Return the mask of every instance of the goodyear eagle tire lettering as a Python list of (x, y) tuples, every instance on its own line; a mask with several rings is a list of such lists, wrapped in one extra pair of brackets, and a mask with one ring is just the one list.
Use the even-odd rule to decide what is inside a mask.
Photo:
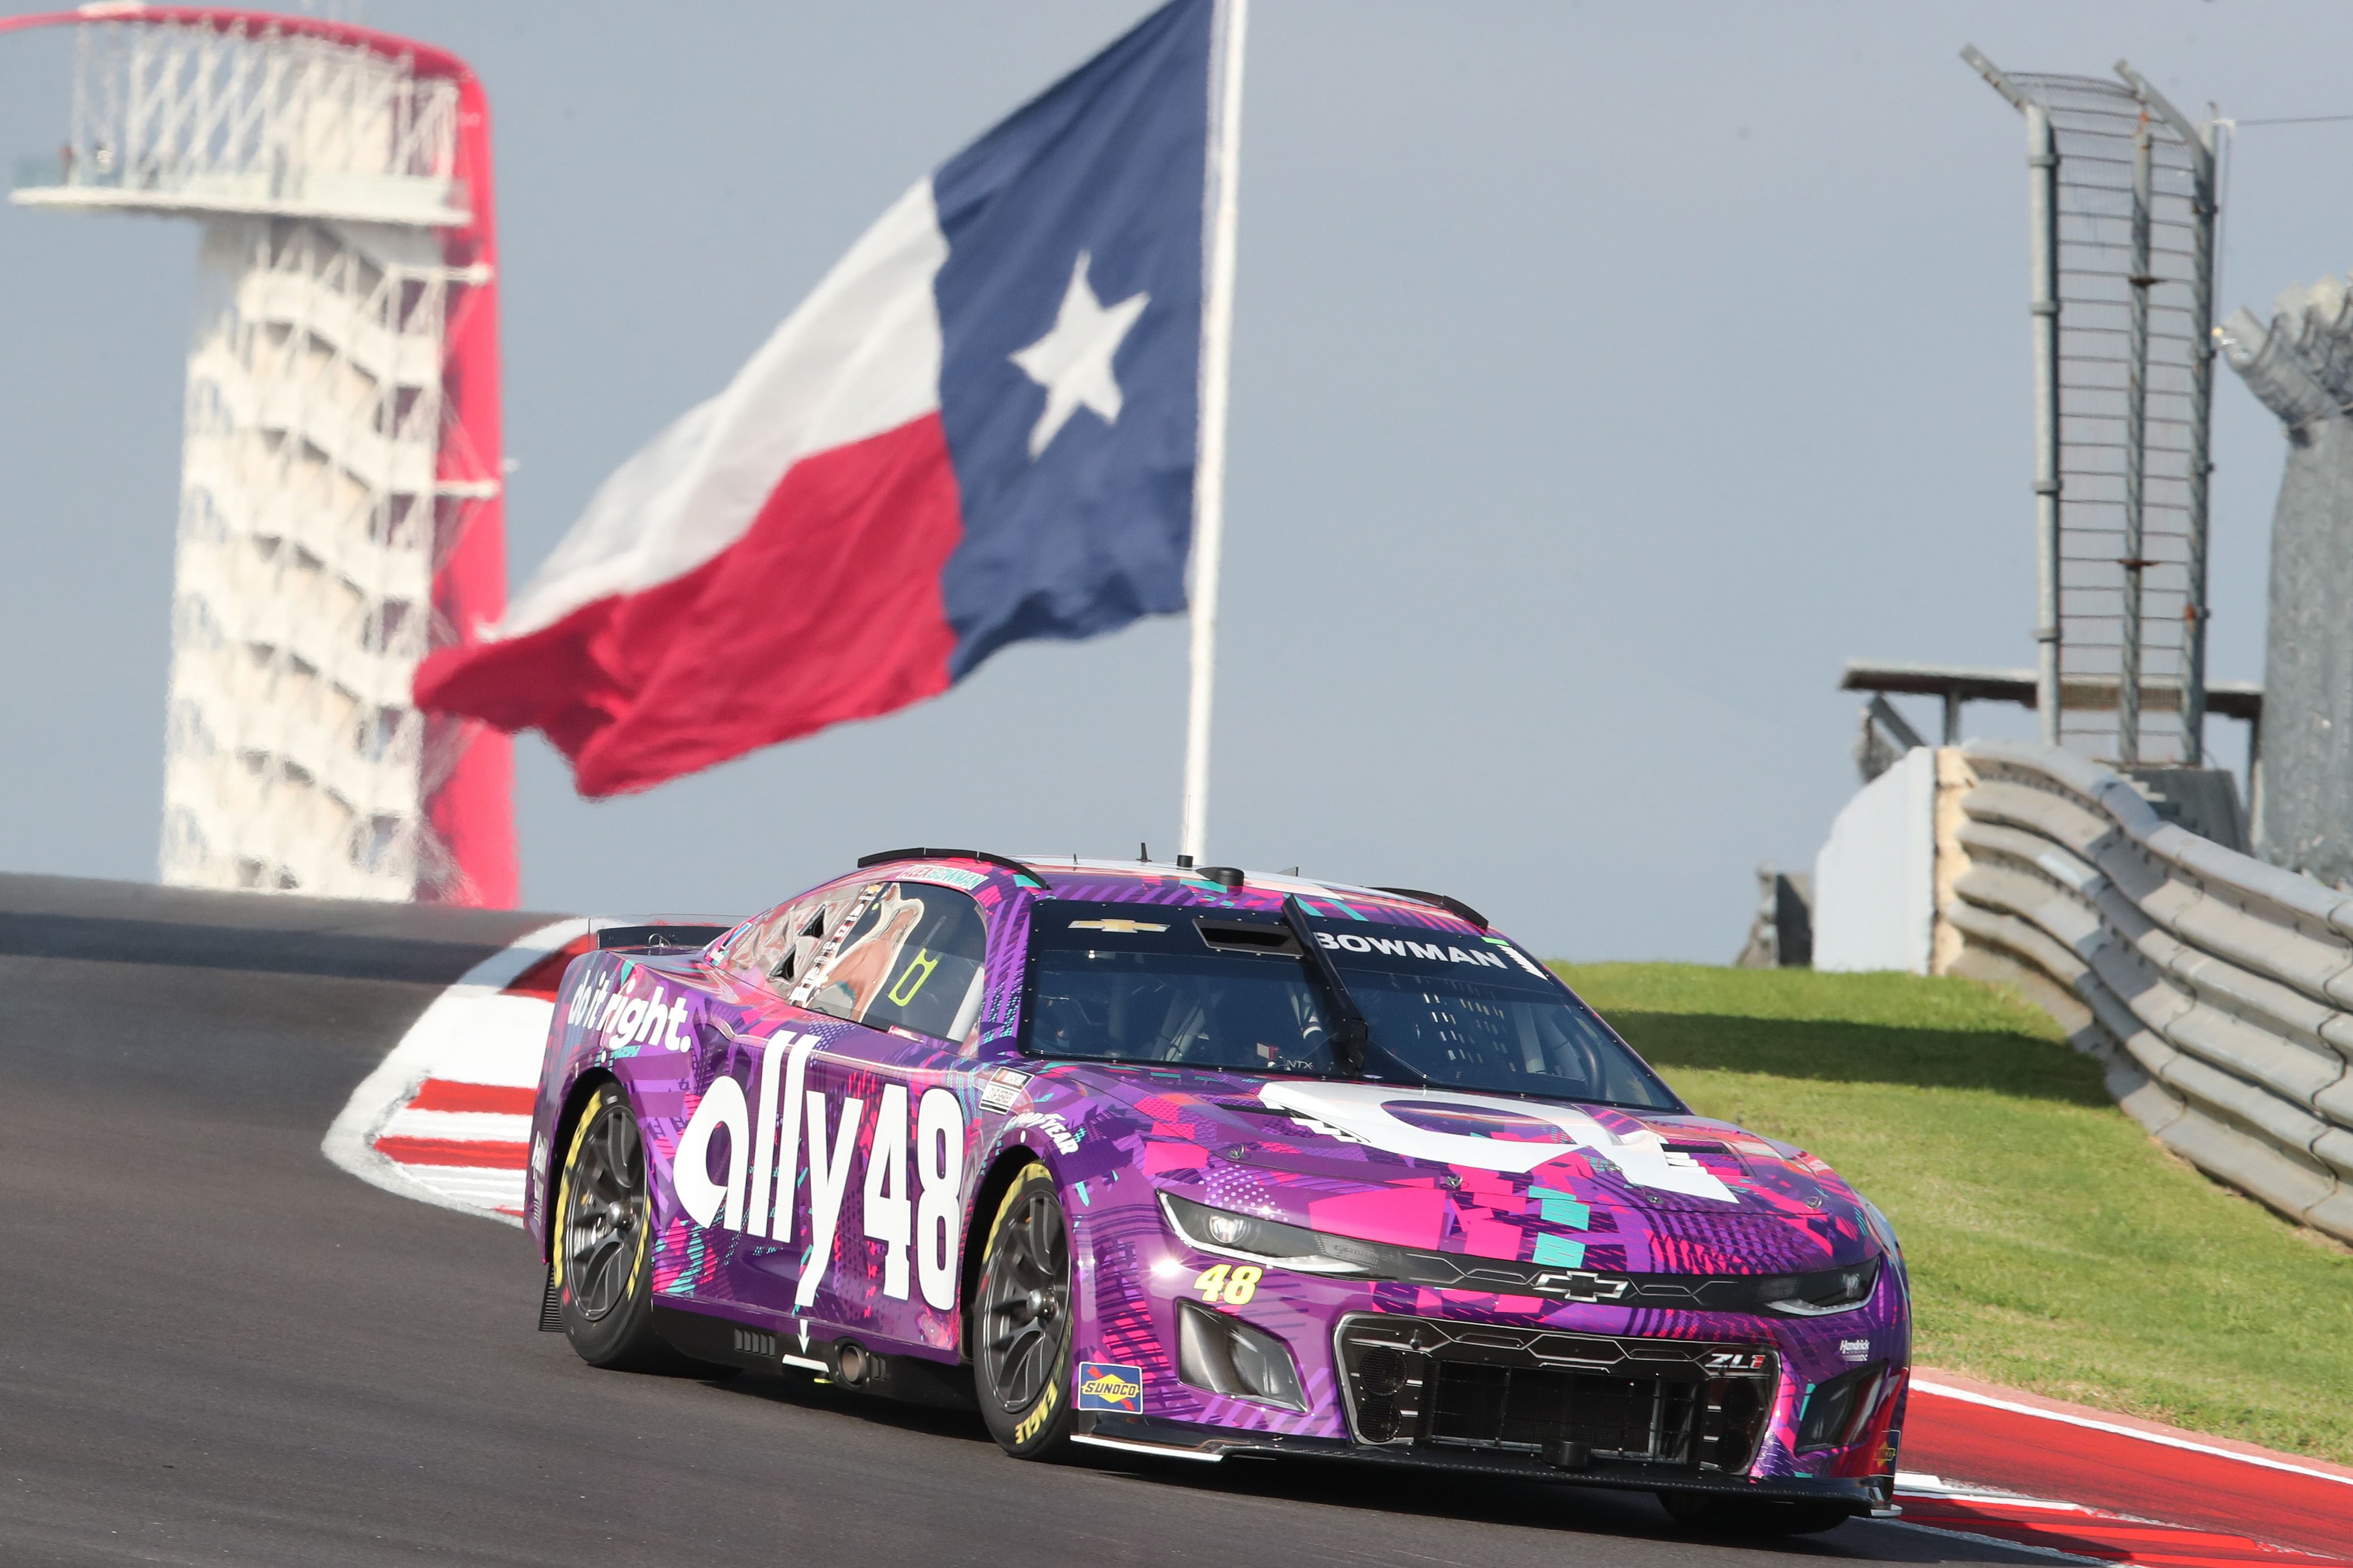
[(1031, 1163), (1015, 1178), (988, 1228), (974, 1311), (976, 1384), (984, 1417), (997, 1443), (1016, 1458), (1048, 1459), (1062, 1458), (1069, 1450), (1071, 1424), (1071, 1254), (1068, 1227), (1057, 1184), (1044, 1166)]

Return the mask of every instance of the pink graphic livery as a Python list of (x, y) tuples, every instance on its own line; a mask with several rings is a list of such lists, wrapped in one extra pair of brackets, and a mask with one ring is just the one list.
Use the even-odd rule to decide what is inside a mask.
[(1547, 968), (1460, 902), (1436, 895), (1150, 863), (1020, 861), (972, 851), (894, 851), (731, 929), (607, 933), (606, 942), (709, 940), (703, 947), (610, 946), (573, 962), (558, 995), (535, 1110), (525, 1215), (549, 1262), (543, 1320), (596, 1364), (796, 1368), (881, 1394), (973, 1409), (1018, 1458), (1093, 1447), (1194, 1456), (1303, 1454), (1653, 1490), (1684, 1521), (1798, 1532), (1890, 1507), (1911, 1344), (1904, 1263), (1885, 1217), (1809, 1152), (1698, 1115)]

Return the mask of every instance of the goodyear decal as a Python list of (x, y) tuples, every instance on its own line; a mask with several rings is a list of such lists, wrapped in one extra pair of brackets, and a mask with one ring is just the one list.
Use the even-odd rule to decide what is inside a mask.
[(1018, 1444), (1028, 1442), (1045, 1427), (1059, 1402), (1060, 1385), (1057, 1383), (1048, 1383), (1035, 1408), (1017, 1426), (1014, 1441)]
[(1140, 1367), (1094, 1363), (1080, 1363), (1077, 1372), (1077, 1393), (1074, 1405), (1078, 1410), (1140, 1414), (1142, 1410), (1142, 1373)]
[(1064, 1154), (1076, 1153), (1080, 1143), (1080, 1135), (1070, 1127), (1065, 1118), (1055, 1112), (1025, 1111), (1009, 1119), (1004, 1128), (1008, 1134), (1025, 1128), (1036, 1127)]

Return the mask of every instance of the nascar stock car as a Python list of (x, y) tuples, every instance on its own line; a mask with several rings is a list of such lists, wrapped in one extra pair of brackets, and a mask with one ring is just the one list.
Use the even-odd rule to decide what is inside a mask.
[(1086, 1446), (1182, 1458), (1306, 1455), (1648, 1489), (1688, 1525), (1795, 1533), (1889, 1510), (1910, 1352), (1907, 1283), (1890, 1225), (1823, 1163), (1797, 1148), (1697, 1115), (1560, 979), (1462, 903), (1440, 896), (1155, 862), (1020, 861), (968, 850), (915, 849), (865, 858), (855, 871), (726, 930), (613, 933), (565, 973), (537, 1095), (525, 1216), (549, 1263), (541, 1321), (600, 1367), (804, 1369), (854, 1389), (977, 1411), (1010, 1455), (1040, 1459)]

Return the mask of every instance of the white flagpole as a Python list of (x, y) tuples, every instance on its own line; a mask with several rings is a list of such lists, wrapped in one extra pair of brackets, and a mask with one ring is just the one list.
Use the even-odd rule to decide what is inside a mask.
[(1222, 535), (1233, 296), (1236, 265), (1240, 135), (1248, 0), (1219, 0), (1213, 43), (1212, 121), (1207, 159), (1204, 278), (1191, 595), (1190, 683), (1179, 853), (1198, 864), (1205, 852), (1219, 582)]

